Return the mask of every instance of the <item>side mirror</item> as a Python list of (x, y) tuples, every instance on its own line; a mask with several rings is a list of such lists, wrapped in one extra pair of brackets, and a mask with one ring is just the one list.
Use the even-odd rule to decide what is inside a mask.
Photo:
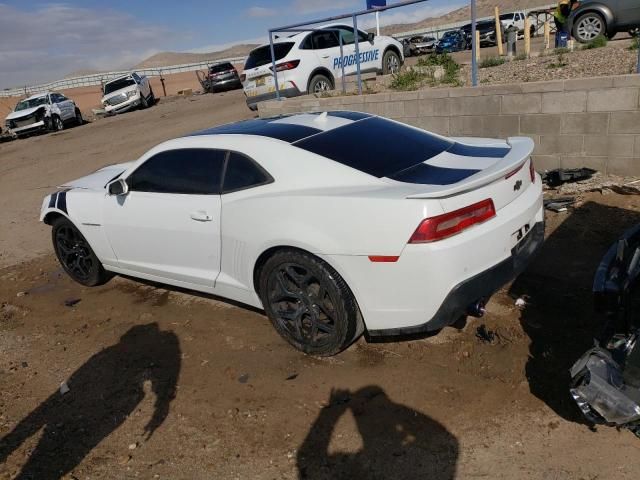
[(128, 192), (128, 185), (124, 179), (119, 178), (108, 184), (107, 189), (108, 193), (113, 196), (126, 195)]
[(376, 33), (370, 32), (367, 34), (367, 38), (370, 43), (372, 43), (374, 42), (375, 34)]

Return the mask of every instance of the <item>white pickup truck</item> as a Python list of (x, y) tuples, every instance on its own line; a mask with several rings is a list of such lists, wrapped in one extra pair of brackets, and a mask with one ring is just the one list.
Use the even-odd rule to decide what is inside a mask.
[[(505, 31), (509, 27), (513, 26), (517, 27), (520, 34), (524, 34), (525, 23), (526, 13), (521, 10), (516, 12), (505, 13), (500, 15), (500, 20)], [(535, 25), (531, 21), (529, 27), (531, 36), (535, 35)]]
[(147, 108), (155, 104), (155, 97), (147, 77), (133, 72), (133, 73), (119, 77), (104, 84), (102, 103), (107, 114), (111, 114), (122, 113), (136, 107)]

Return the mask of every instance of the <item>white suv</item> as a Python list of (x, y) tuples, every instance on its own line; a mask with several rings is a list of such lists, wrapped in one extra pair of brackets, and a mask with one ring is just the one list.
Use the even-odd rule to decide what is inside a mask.
[(47, 92), (34, 95), (18, 102), (13, 111), (6, 117), (5, 124), (9, 134), (16, 138), (40, 131), (47, 130), (60, 131), (67, 124), (71, 122), (82, 126), (83, 120), (80, 110), (74, 102), (58, 92)]
[(143, 108), (146, 108), (155, 104), (155, 97), (147, 77), (133, 72), (133, 73), (117, 78), (108, 82), (103, 85), (103, 94), (102, 103), (107, 114), (122, 113), (139, 106)]
[[(356, 57), (353, 27), (345, 25), (328, 25), (311, 32), (304, 32), (274, 40), (274, 49), (279, 90), (282, 97), (292, 97), (309, 93), (317, 93), (335, 88), (342, 75), (343, 64), (345, 76), (356, 74)], [(358, 43), (361, 72), (380, 72), (385, 74), (398, 72), (404, 60), (402, 44), (392, 37), (380, 36), (358, 30)], [(248, 105), (252, 110), (256, 110), (258, 102), (275, 98), (275, 78), (272, 66), (270, 45), (266, 44), (255, 49), (248, 56), (241, 78)], [(343, 44), (343, 56), (340, 55), (340, 36)]]

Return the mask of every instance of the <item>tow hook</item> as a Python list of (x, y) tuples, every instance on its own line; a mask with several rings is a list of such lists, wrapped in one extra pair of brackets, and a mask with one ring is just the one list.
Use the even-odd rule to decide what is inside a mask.
[(485, 301), (481, 299), (477, 301), (471, 305), (467, 308), (467, 315), (474, 317), (479, 318), (483, 317), (486, 311), (485, 305)]

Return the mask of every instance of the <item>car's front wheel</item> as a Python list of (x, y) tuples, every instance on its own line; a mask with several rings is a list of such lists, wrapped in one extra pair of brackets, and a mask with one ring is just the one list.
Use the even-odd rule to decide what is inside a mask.
[(57, 115), (53, 115), (50, 120), (50, 129), (54, 131), (62, 131), (64, 128), (64, 124), (61, 118)]
[(397, 53), (392, 50), (388, 50), (383, 57), (383, 74), (392, 74), (400, 72), (401, 63), (400, 59)]
[(61, 265), (66, 272), (72, 279), (81, 284), (87, 286), (95, 286), (103, 284), (111, 278), (111, 275), (105, 271), (101, 263), (82, 234), (71, 221), (64, 217), (59, 217), (52, 223), (52, 239), (55, 253)]
[(294, 347), (310, 355), (325, 356), (335, 355), (346, 348), (362, 334), (364, 327), (355, 298), (341, 276), (328, 265), (313, 255), (297, 250), (280, 250), (270, 257), (261, 268), (259, 276), (259, 289), (264, 308), (276, 331)]
[(581, 43), (587, 43), (599, 36), (604, 36), (607, 34), (605, 21), (599, 14), (591, 12), (592, 13), (587, 13), (577, 18), (574, 23), (573, 30), (573, 36)]
[(81, 111), (78, 109), (76, 109), (75, 116), (75, 121), (78, 126), (80, 126), (84, 124), (84, 120), (82, 116)]

